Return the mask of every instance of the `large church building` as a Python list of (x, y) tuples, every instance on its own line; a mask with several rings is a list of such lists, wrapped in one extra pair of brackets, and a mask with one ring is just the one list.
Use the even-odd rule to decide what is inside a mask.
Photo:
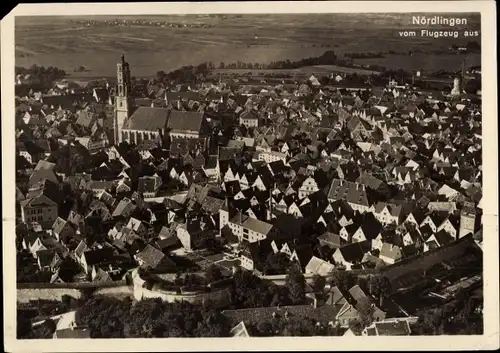
[(135, 107), (133, 98), (131, 96), (131, 80), (129, 64), (125, 60), (123, 55), (120, 62), (117, 65), (117, 85), (115, 101), (115, 114), (114, 131), (115, 145), (125, 141), (129, 143), (139, 144), (144, 140), (150, 140), (161, 139), (164, 135), (168, 135), (172, 138), (201, 138), (206, 137), (208, 142), (211, 130), (203, 112), (193, 111), (184, 111), (174, 110), (171, 106), (167, 107), (144, 107), (146, 106)]

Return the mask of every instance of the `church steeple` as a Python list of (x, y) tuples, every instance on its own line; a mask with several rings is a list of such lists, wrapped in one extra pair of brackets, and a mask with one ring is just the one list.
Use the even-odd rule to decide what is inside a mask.
[(125, 121), (129, 117), (131, 106), (131, 99), (130, 95), (131, 89), (131, 78), (129, 64), (125, 60), (124, 55), (121, 55), (121, 60), (117, 64), (117, 81), (115, 101), (115, 111), (114, 134), (114, 141), (116, 145), (122, 142), (122, 128)]

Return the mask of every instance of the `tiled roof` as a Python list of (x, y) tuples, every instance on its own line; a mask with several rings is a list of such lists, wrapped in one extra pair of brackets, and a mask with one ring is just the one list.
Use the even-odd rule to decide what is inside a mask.
[(334, 271), (335, 267), (335, 266), (329, 263), (314, 256), (310, 259), (310, 260), (308, 264), (306, 266), (306, 271), (312, 273), (317, 274), (322, 276), (326, 276), (330, 274)]
[(162, 252), (151, 245), (149, 243), (142, 251), (137, 254), (136, 255), (137, 258), (143, 261), (149, 267), (154, 268), (158, 266), (164, 259), (166, 255)]
[(139, 107), (132, 115), (129, 119), (125, 121), (123, 128), (124, 129), (147, 131), (158, 131), (158, 129), (164, 129), (167, 123), (170, 109), (166, 108), (146, 107)]
[(360, 184), (339, 179), (333, 179), (328, 195), (329, 200), (344, 200), (347, 202), (367, 206), (369, 206), (367, 196), (364, 185)]
[(237, 215), (231, 219), (231, 222), (241, 225), (244, 227), (254, 231), (260, 234), (268, 235), (269, 231), (273, 228), (273, 225), (266, 222), (262, 221), (243, 215), (241, 217), (241, 223), (240, 221), (240, 217), (241, 216)]
[(204, 113), (200, 112), (182, 111), (171, 110), (168, 120), (167, 127), (173, 131), (189, 131), (200, 132), (202, 128), (202, 125), (204, 117)]
[(83, 254), (85, 257), (86, 263), (88, 266), (102, 263), (111, 261), (114, 257), (114, 253), (113, 248), (107, 247), (99, 249), (85, 251)]

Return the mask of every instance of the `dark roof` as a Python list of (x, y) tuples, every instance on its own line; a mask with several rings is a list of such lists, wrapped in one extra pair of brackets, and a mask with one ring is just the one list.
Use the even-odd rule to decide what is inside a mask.
[(114, 256), (114, 252), (113, 248), (108, 247), (104, 247), (106, 248), (85, 251), (83, 254), (85, 256), (86, 264), (90, 266), (90, 265), (94, 265), (99, 264), (104, 262), (108, 262), (112, 260)]
[(365, 252), (360, 243), (356, 242), (345, 246), (338, 249), (337, 251), (340, 251), (344, 259), (348, 262), (352, 263), (357, 262), (361, 262), (362, 259), (365, 253)]
[(168, 120), (167, 127), (173, 130), (188, 131), (192, 131), (201, 132), (203, 120), (205, 115), (201, 112), (197, 112), (179, 111), (171, 110)]
[(152, 246), (153, 245), (148, 244), (143, 250), (136, 255), (138, 259), (144, 261), (147, 266), (152, 268), (156, 268), (159, 264), (161, 264), (164, 259), (166, 255), (161, 251)]
[(136, 111), (132, 115), (124, 124), (123, 129), (139, 130), (154, 131), (165, 128), (168, 120), (169, 110), (168, 108), (144, 107), (138, 107)]

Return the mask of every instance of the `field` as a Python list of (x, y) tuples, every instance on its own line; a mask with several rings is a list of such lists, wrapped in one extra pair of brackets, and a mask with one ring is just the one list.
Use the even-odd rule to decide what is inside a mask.
[[(221, 61), (228, 63), (237, 61), (259, 63), (290, 59), (295, 60), (306, 57), (319, 56), (327, 50), (334, 50), (338, 55), (347, 52), (376, 52), (393, 50), (401, 53), (410, 50), (444, 50), (454, 44), (465, 44), (468, 39), (401, 38), (398, 33), (402, 29), (409, 29), (410, 16), (406, 14), (357, 14), (311, 15), (178, 16), (134, 17), (141, 18), (168, 20), (178, 23), (202, 23), (211, 25), (210, 29), (184, 27), (176, 28), (142, 25), (97, 27), (71, 23), (69, 19), (85, 19), (89, 17), (25, 17), (16, 19), (16, 65), (25, 67), (33, 65), (54, 66), (64, 69), (75, 79), (87, 79), (114, 76), (116, 63), (121, 54), (125, 54), (135, 77), (150, 77), (160, 70), (169, 71), (184, 65), (194, 65), (209, 60), (217, 66)], [(419, 55), (409, 56), (391, 55), (384, 58), (368, 59), (356, 59), (356, 63), (379, 64), (389, 68), (415, 69), (419, 68), (428, 70), (449, 69), (458, 70), (462, 62), (462, 55)], [(467, 65), (480, 65), (480, 55), (467, 55)], [(89, 71), (74, 73), (73, 69), (81, 65), (87, 67)], [(478, 18), (472, 17), (469, 27), (478, 25)], [(327, 72), (332, 68), (318, 68)]]
[(356, 73), (360, 75), (368, 75), (377, 74), (378, 72), (369, 70), (354, 68), (345, 67), (341, 67), (336, 65), (317, 65), (313, 66), (309, 66), (296, 69), (215, 69), (214, 72), (216, 74), (245, 74), (250, 72), (255, 76), (263, 75), (268, 74), (287, 74), (301, 76), (314, 74), (317, 75), (328, 75), (331, 73)]

